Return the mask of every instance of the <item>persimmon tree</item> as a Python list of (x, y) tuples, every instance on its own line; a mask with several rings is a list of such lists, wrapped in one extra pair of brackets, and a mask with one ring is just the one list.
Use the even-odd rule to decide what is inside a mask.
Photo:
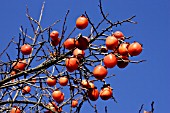
[[(135, 24), (138, 23), (132, 20), (136, 17), (133, 16), (124, 20), (113, 22), (109, 18), (108, 14), (105, 14), (102, 8), (101, 0), (99, 0), (99, 7), (101, 19), (99, 22), (94, 24), (87, 12), (85, 12), (78, 17), (72, 30), (67, 30), (67, 21), (69, 13), (69, 9), (66, 13), (64, 20), (57, 20), (46, 28), (41, 27), (41, 23), (44, 7), (44, 3), (43, 3), (40, 15), (38, 20), (34, 19), (29, 13), (28, 7), (26, 11), (26, 16), (28, 17), (32, 30), (33, 36), (27, 33), (27, 30), (21, 26), (20, 29), (21, 32), (17, 39), (13, 37), (7, 46), (0, 55), (0, 57), (6, 56), (6, 60), (0, 60), (0, 111), (1, 112), (7, 111), (12, 113), (43, 112), (47, 113), (58, 112), (80, 112), (84, 102), (87, 102), (94, 110), (97, 113), (97, 107), (90, 102), (93, 101), (97, 101), (99, 97), (104, 101), (111, 99), (116, 102), (112, 88), (112, 86), (106, 81), (115, 75), (108, 75), (108, 71), (116, 66), (120, 68), (125, 68), (130, 63), (139, 63), (145, 60), (132, 61), (130, 57), (137, 57), (142, 51), (142, 44), (134, 40), (133, 44), (128, 40), (133, 40), (131, 36), (127, 36), (120, 31), (115, 31), (112, 29), (125, 23)], [(86, 27), (90, 27), (91, 30), (88, 35), (84, 36), (81, 32), (75, 36), (72, 34), (76, 31), (86, 30)], [(60, 22), (63, 22), (60, 32), (52, 28)], [(16, 56), (10, 54), (9, 51), (18, 51)], [(7, 49), (14, 43), (15, 48), (12, 50)], [(64, 107), (70, 107), (70, 111), (65, 111)], [(100, 25), (105, 25), (105, 28), (100, 29)], [(101, 84), (102, 88), (95, 84)], [(108, 112), (106, 108), (104, 112)]]

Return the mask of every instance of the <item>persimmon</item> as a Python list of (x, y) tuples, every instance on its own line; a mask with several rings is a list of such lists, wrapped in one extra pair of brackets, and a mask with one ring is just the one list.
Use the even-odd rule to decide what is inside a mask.
[(114, 50), (118, 45), (118, 39), (114, 36), (108, 36), (106, 39), (106, 43), (105, 41), (106, 47), (110, 50)]
[(21, 111), (18, 107), (14, 106), (11, 110), (10, 113), (21, 113)]
[(95, 88), (95, 85), (91, 82), (87, 80), (84, 79), (84, 81), (83, 79), (81, 83), (82, 87), (87, 88)]
[(78, 104), (78, 100), (74, 100), (76, 99), (72, 100), (71, 105), (71, 107), (75, 108), (75, 106), (76, 108)]
[(89, 99), (93, 101), (96, 101), (97, 100), (99, 96), (99, 92), (98, 89), (94, 88), (93, 89), (89, 89), (88, 94)]
[[(117, 66), (120, 68), (124, 68), (130, 63), (128, 62), (127, 61), (129, 61), (128, 57), (126, 56), (120, 56), (118, 59)], [(123, 60), (126, 60), (126, 62), (125, 61)]]
[(128, 47), (128, 51), (131, 56), (135, 56), (139, 55), (142, 51), (142, 45), (135, 41), (136, 42), (131, 43)]
[(52, 94), (53, 99), (56, 101), (57, 101), (61, 98), (62, 94), (63, 93), (59, 90), (55, 90)]
[(68, 78), (66, 77), (60, 77), (59, 80), (59, 84), (62, 86), (66, 86), (68, 82)]
[(32, 78), (30, 82), (33, 84), (37, 83), (36, 82), (36, 78)]
[(113, 68), (117, 63), (117, 59), (115, 55), (111, 53), (105, 56), (103, 61), (105, 66), (108, 68)]
[(124, 40), (125, 38), (124, 39), (124, 34), (120, 31), (116, 31), (113, 33), (113, 37), (114, 36), (118, 39)]
[(88, 25), (88, 20), (83, 14), (82, 16), (78, 17), (76, 21), (76, 26), (77, 28), (83, 30), (81, 29), (85, 29)]
[(60, 98), (57, 100), (55, 101), (60, 104), (61, 103), (64, 101), (64, 93), (62, 93)]
[(25, 44), (22, 46), (21, 47), (20, 51), (21, 51), (23, 55), (27, 55), (31, 54), (32, 50), (32, 48), (29, 44)]
[(119, 45), (118, 52), (120, 55), (127, 56), (128, 54), (128, 49), (129, 43), (123, 43)]
[(71, 57), (69, 58), (67, 58), (65, 62), (67, 70), (67, 71), (72, 72), (78, 68), (79, 62), (77, 58)]
[[(49, 102), (47, 105), (48, 108), (56, 112), (56, 111), (60, 113), (62, 110), (61, 106), (59, 109), (55, 102)], [(54, 113), (52, 111), (48, 110), (48, 111), (43, 112), (45, 113)]]
[(11, 65), (15, 67), (13, 68), (17, 70), (23, 71), (27, 65), (26, 60), (20, 60), (17, 62), (15, 62)]
[(24, 94), (26, 94), (30, 93), (31, 89), (31, 87), (29, 86), (25, 86), (22, 90), (23, 95)]
[(50, 34), (50, 38), (54, 41), (58, 40), (59, 32), (54, 30), (54, 32), (53, 30)]
[(66, 49), (70, 50), (75, 48), (75, 39), (73, 38), (67, 38), (69, 39), (65, 40), (64, 44), (63, 44)]
[(109, 86), (102, 88), (99, 95), (100, 95), (101, 99), (103, 100), (107, 100), (111, 98), (113, 94), (112, 91), (111, 87)]
[[(16, 74), (16, 71), (11, 71), (10, 75), (13, 76)], [(14, 82), (14, 79), (12, 79), (12, 82)]]
[(60, 40), (60, 38), (57, 38), (57, 39), (53, 41), (52, 39), (51, 42), (52, 46), (57, 46), (59, 44)]
[(77, 48), (81, 50), (86, 50), (89, 46), (89, 38), (85, 36), (81, 36), (76, 40), (76, 44), (75, 42)]
[(48, 77), (46, 81), (46, 83), (49, 85), (47, 86), (52, 86), (56, 85), (56, 78), (52, 77)]
[(105, 78), (108, 72), (106, 68), (105, 67), (101, 65), (97, 65), (94, 69), (93, 71), (93, 75), (96, 79), (101, 80)]
[(73, 51), (73, 55), (77, 58), (79, 59), (84, 57), (85, 55), (85, 54), (84, 50), (81, 50), (77, 48)]

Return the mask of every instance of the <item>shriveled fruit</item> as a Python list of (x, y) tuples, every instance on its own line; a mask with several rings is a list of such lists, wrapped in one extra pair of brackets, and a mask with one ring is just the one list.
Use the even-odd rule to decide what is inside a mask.
[(85, 29), (88, 25), (88, 20), (83, 14), (82, 16), (78, 17), (76, 21), (76, 26), (77, 28), (83, 30), (81, 29)]
[(54, 41), (58, 40), (59, 32), (54, 30), (54, 32), (53, 30), (50, 34), (50, 38)]
[(101, 45), (100, 52), (104, 53), (108, 52), (108, 48), (104, 46), (102, 46)]
[(67, 38), (69, 39), (65, 40), (64, 44), (63, 44), (65, 48), (70, 50), (74, 48), (75, 48), (75, 39), (73, 38)]
[(93, 71), (93, 75), (96, 79), (101, 80), (105, 78), (108, 72), (106, 68), (104, 66), (100, 65), (99, 65), (95, 67)]
[(112, 91), (111, 87), (109, 86), (102, 88), (100, 92), (100, 96), (102, 100), (107, 100), (111, 98), (113, 94)]
[(21, 111), (18, 107), (14, 106), (11, 110), (10, 113), (21, 113)]
[(26, 94), (30, 93), (31, 89), (31, 87), (29, 86), (25, 86), (22, 90), (23, 95), (24, 94)]
[(87, 80), (82, 80), (81, 85), (83, 86), (81, 87), (88, 88), (95, 88), (95, 85), (91, 82)]
[(53, 99), (56, 101), (60, 100), (61, 96), (62, 96), (62, 92), (59, 90), (55, 90), (52, 94)]
[(72, 72), (77, 69), (78, 69), (79, 62), (77, 58), (71, 57), (72, 58), (67, 58), (65, 62), (67, 70), (70, 72)]
[(48, 77), (46, 81), (46, 83), (49, 85), (47, 86), (52, 86), (56, 85), (56, 78), (52, 77)]
[(17, 70), (23, 71), (27, 65), (26, 60), (20, 60), (17, 62), (15, 62), (11, 65), (15, 67), (13, 68)]
[(113, 68), (117, 63), (117, 59), (115, 55), (111, 53), (105, 56), (103, 61), (105, 66), (108, 68)]
[(89, 99), (93, 101), (96, 101), (97, 100), (99, 96), (99, 92), (98, 89), (94, 88), (95, 89), (89, 89), (88, 94)]
[(66, 86), (68, 82), (68, 78), (66, 77), (60, 77), (59, 80), (59, 84), (62, 86)]
[(81, 36), (76, 40), (76, 44), (75, 42), (77, 48), (81, 50), (86, 50), (89, 46), (89, 38), (85, 36)]
[(130, 44), (128, 48), (128, 51), (131, 56), (135, 56), (139, 55), (142, 51), (142, 45), (137, 42), (134, 42)]
[(128, 54), (128, 49), (129, 43), (123, 43), (119, 45), (118, 52), (120, 55), (127, 56)]
[(114, 50), (118, 45), (118, 39), (114, 36), (108, 36), (106, 39), (106, 43), (105, 41), (106, 47), (110, 50)]
[(32, 50), (32, 48), (29, 44), (25, 44), (20, 48), (22, 49), (20, 49), (23, 55), (27, 55), (31, 54)]
[(125, 39), (123, 33), (120, 31), (116, 31), (112, 34), (118, 39), (124, 40)]
[(117, 66), (120, 68), (124, 68), (130, 63), (128, 62), (129, 60), (127, 56), (120, 56), (118, 59)]
[(77, 48), (73, 51), (73, 55), (77, 58), (79, 59), (84, 57), (85, 55), (85, 54), (84, 50), (81, 50)]
[(78, 100), (72, 100), (72, 104), (70, 105), (74, 108), (77, 107), (78, 103)]

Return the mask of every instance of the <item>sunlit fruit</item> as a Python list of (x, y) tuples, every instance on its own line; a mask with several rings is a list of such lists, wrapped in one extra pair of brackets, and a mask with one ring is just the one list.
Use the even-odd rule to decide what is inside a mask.
[(62, 93), (61, 97), (57, 100), (55, 101), (58, 103), (62, 103), (64, 100), (64, 93)]
[(119, 45), (118, 52), (119, 54), (124, 56), (128, 56), (128, 49), (129, 43), (123, 43)]
[(131, 43), (128, 47), (128, 51), (131, 56), (135, 56), (139, 55), (142, 51), (142, 45), (137, 42), (135, 42)]
[(21, 113), (21, 111), (18, 107), (14, 106), (11, 110), (10, 113)]
[(32, 48), (29, 44), (25, 44), (20, 48), (22, 49), (20, 49), (23, 55), (27, 55), (31, 54), (32, 50)]
[(68, 82), (68, 78), (66, 77), (60, 77), (59, 80), (59, 84), (62, 86), (66, 86)]
[(112, 36), (108, 36), (106, 39), (106, 43), (105, 41), (106, 47), (110, 50), (114, 50), (118, 45), (118, 39), (116, 37)]
[(48, 86), (52, 86), (56, 85), (56, 78), (52, 77), (48, 77), (46, 81), (46, 82)]
[(85, 36), (80, 36), (76, 41), (76, 47), (81, 50), (86, 50), (89, 46), (89, 38)]
[(113, 68), (117, 63), (117, 59), (115, 55), (111, 53), (105, 56), (103, 61), (105, 66), (108, 68)]
[(70, 50), (75, 48), (75, 39), (73, 38), (67, 38), (69, 39), (65, 40), (64, 44), (63, 44), (66, 49)]
[(77, 48), (73, 51), (73, 55), (77, 58), (79, 59), (84, 57), (85, 55), (85, 54), (84, 50), (81, 50)]
[(88, 94), (89, 99), (93, 101), (96, 101), (97, 100), (99, 96), (99, 92), (98, 89), (94, 88), (95, 89), (89, 89)]
[(71, 57), (72, 58), (67, 58), (65, 62), (67, 70), (70, 72), (72, 72), (77, 69), (78, 69), (79, 62), (77, 58)]
[(83, 15), (79, 17), (78, 17), (76, 21), (76, 27), (79, 29), (85, 29), (88, 25), (88, 19)]
[(59, 44), (60, 40), (60, 38), (57, 38), (57, 39), (53, 41), (52, 39), (51, 43), (53, 46), (57, 46)]
[(83, 88), (95, 88), (95, 85), (90, 81), (83, 79), (85, 80), (82, 80), (81, 84)]
[(129, 60), (127, 56), (120, 56), (118, 59), (117, 66), (120, 68), (124, 68), (129, 64)]
[(74, 100), (76, 99), (72, 100), (71, 108), (72, 106), (73, 108), (77, 107), (78, 103), (78, 100)]
[(112, 91), (111, 87), (109, 86), (102, 88), (99, 95), (100, 95), (101, 99), (103, 100), (107, 100), (111, 98), (113, 94)]
[(50, 38), (54, 41), (58, 40), (59, 32), (54, 30), (54, 32), (53, 30), (50, 34)]
[(93, 71), (93, 75), (96, 79), (101, 80), (105, 78), (108, 72), (106, 68), (104, 66), (100, 65), (99, 65), (95, 67)]
[(59, 90), (55, 90), (52, 94), (53, 99), (56, 101), (60, 100), (61, 96), (62, 96), (62, 92)]
[(25, 86), (22, 90), (23, 95), (24, 94), (26, 94), (30, 93), (31, 89), (31, 87), (29, 86)]
[(20, 60), (17, 62), (15, 62), (11, 65), (15, 67), (13, 68), (17, 70), (23, 71), (27, 65), (26, 60)]
[(124, 40), (125, 39), (123, 33), (120, 31), (116, 31), (112, 34), (118, 39)]

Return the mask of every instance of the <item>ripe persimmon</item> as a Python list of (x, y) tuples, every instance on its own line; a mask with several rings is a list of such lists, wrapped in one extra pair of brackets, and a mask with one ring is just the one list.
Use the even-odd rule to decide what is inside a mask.
[(68, 78), (66, 77), (60, 77), (59, 80), (59, 84), (62, 86), (66, 86), (68, 82)]
[(52, 77), (48, 77), (46, 81), (46, 82), (48, 86), (52, 86), (56, 85), (56, 78)]
[(103, 61), (105, 66), (108, 68), (113, 68), (117, 63), (117, 59), (115, 55), (111, 53), (105, 56)]
[(75, 42), (77, 48), (81, 50), (86, 50), (89, 46), (89, 38), (85, 36), (81, 36), (76, 40), (76, 44)]
[(52, 94), (53, 99), (56, 101), (60, 100), (61, 96), (62, 96), (62, 92), (59, 90), (55, 90)]
[(114, 50), (118, 45), (118, 39), (114, 36), (108, 36), (106, 39), (106, 43), (105, 41), (106, 47), (110, 50)]
[(88, 20), (83, 14), (82, 16), (78, 17), (76, 21), (76, 26), (77, 28), (83, 30), (81, 29), (85, 29), (88, 25)]
[(32, 50), (32, 47), (28, 44), (23, 44), (25, 45), (21, 46), (21, 49), (20, 49), (23, 55), (27, 55), (31, 54)]
[[(124, 68), (130, 63), (128, 62), (127, 61), (129, 61), (128, 57), (126, 56), (120, 56), (118, 59), (117, 66), (120, 68)], [(123, 60), (126, 60), (126, 62), (125, 61)]]
[(127, 56), (128, 54), (128, 49), (129, 43), (123, 43), (119, 45), (118, 52), (120, 55)]
[(97, 100), (99, 96), (99, 92), (98, 89), (94, 88), (93, 89), (89, 89), (88, 94), (89, 99), (93, 101), (96, 101)]
[(67, 71), (72, 72), (78, 68), (79, 62), (77, 58), (71, 57), (69, 58), (67, 58), (65, 62), (67, 70)]
[(11, 110), (10, 113), (21, 113), (21, 111), (18, 107), (14, 106)]
[(17, 62), (15, 62), (11, 65), (15, 67), (13, 68), (17, 70), (23, 71), (27, 65), (26, 60), (20, 60)]
[(64, 101), (64, 93), (62, 93), (60, 98), (57, 100), (55, 101), (60, 104), (61, 103)]
[(116, 31), (113, 33), (113, 37), (114, 36), (118, 39), (124, 40), (124, 34), (120, 31)]
[(71, 107), (75, 108), (75, 106), (76, 108), (78, 104), (78, 100), (74, 100), (76, 99), (72, 100)]
[(25, 86), (22, 90), (23, 95), (24, 94), (26, 94), (30, 93), (31, 89), (31, 87), (29, 86)]
[(84, 80), (81, 81), (81, 84), (83, 88), (95, 88), (95, 85), (90, 81), (84, 79)]
[(63, 44), (66, 49), (70, 50), (74, 48), (75, 48), (75, 39), (73, 38), (67, 38), (69, 39), (65, 40), (64, 44)]
[(142, 51), (142, 45), (135, 41), (136, 42), (131, 43), (128, 47), (128, 51), (131, 56), (135, 56), (139, 55)]
[(100, 96), (102, 100), (107, 100), (111, 98), (113, 94), (112, 91), (111, 87), (109, 86), (102, 88), (100, 92)]
[(100, 65), (99, 65), (95, 67), (93, 71), (93, 75), (96, 79), (101, 80), (105, 78), (108, 72), (106, 68), (104, 66)]
[(59, 32), (54, 30), (54, 32), (53, 30), (50, 34), (50, 38), (54, 41), (58, 40)]
[(81, 50), (77, 48), (73, 51), (73, 55), (77, 58), (79, 59), (84, 57), (85, 55), (85, 54), (84, 50)]

